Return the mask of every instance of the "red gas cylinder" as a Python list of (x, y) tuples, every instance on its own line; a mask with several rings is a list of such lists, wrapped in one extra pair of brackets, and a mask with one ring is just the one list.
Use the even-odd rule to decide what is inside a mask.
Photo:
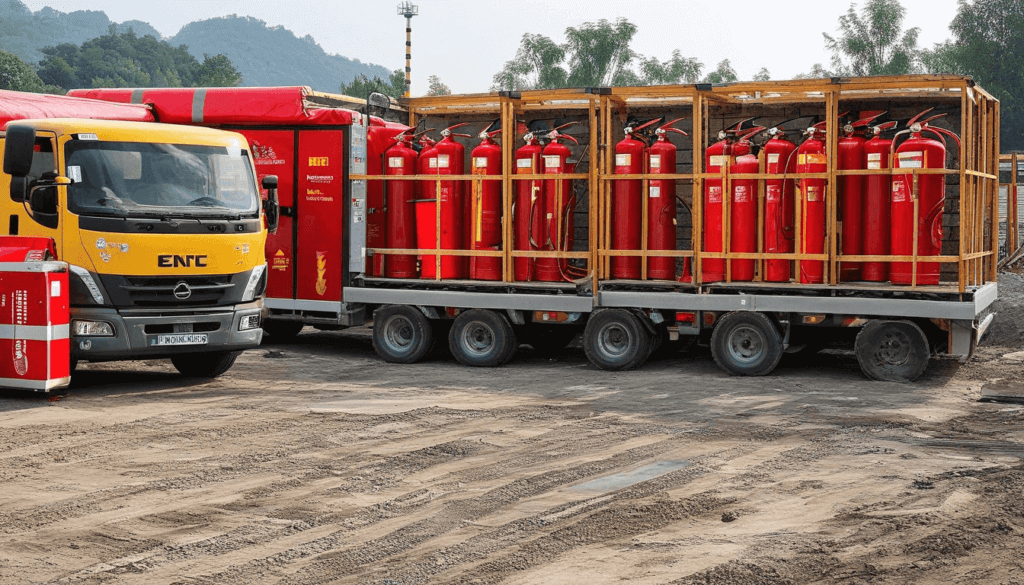
[[(861, 175), (840, 175), (837, 182), (837, 190), (841, 227), (840, 251), (842, 255), (861, 255), (863, 251), (863, 200), (865, 177)], [(838, 139), (837, 170), (864, 170), (867, 165), (865, 150), (866, 139), (862, 134), (868, 124), (881, 114), (876, 114), (843, 126), (843, 136)], [(840, 281), (853, 281), (861, 279), (861, 262), (841, 262), (840, 267)]]
[[(466, 250), (466, 229), (464, 221), (465, 209), (463, 193), (463, 181), (439, 180), (434, 179), (426, 192), (432, 195), (437, 199), (440, 210), (440, 250)], [(454, 139), (454, 137), (470, 137), (469, 135), (453, 133), (452, 130), (466, 124), (458, 124), (442, 131), (442, 140), (436, 144), (435, 166), (429, 169), (429, 174), (440, 176), (464, 174), (465, 147)], [(460, 256), (441, 256), (441, 279), (458, 279), (467, 277), (468, 258)]]
[[(502, 180), (482, 180), (473, 182), (472, 187), (471, 212), (471, 235), (472, 249), (497, 251), (501, 249), (502, 235), (501, 223), (502, 209)], [(490, 176), (502, 174), (502, 148), (491, 138), (502, 131), (498, 129), (489, 133), (480, 132), (481, 143), (471, 151), (471, 174), (476, 175)], [(470, 264), (470, 278), (481, 280), (502, 280), (502, 257), (472, 257)]]
[[(942, 240), (942, 223), (945, 200), (945, 175), (927, 175), (893, 174), (892, 179), (891, 228), (890, 250), (892, 255), (913, 255), (915, 236), (917, 241), (917, 256), (935, 256), (941, 254)], [(923, 113), (911, 120), (909, 131), (911, 137), (897, 147), (894, 168), (909, 168), (944, 169), (946, 156), (944, 137), (948, 136), (954, 139), (959, 147), (959, 137), (946, 129), (929, 127), (929, 122), (946, 114), (941, 114), (920, 122), (916, 121)], [(933, 285), (939, 283), (941, 263), (917, 261), (916, 266), (916, 284)], [(890, 266), (890, 278), (893, 284), (910, 284), (914, 282), (912, 262), (893, 262)], [(918, 201), (917, 226), (914, 226), (914, 201)], [(929, 138), (924, 134), (931, 134), (940, 140)]]
[[(785, 177), (796, 172), (796, 145), (785, 137), (785, 133), (777, 128), (773, 128), (768, 131), (771, 137), (764, 146), (766, 173), (780, 177), (765, 180), (765, 188), (764, 249), (766, 253), (793, 253), (794, 227), (794, 194), (796, 183), (793, 179)], [(771, 282), (788, 282), (791, 278), (791, 260), (767, 260), (764, 280)]]
[[(517, 180), (516, 185), (516, 196), (513, 212), (514, 236), (514, 249), (518, 251), (539, 251), (543, 232), (544, 180)], [(524, 137), (526, 144), (516, 150), (516, 174), (538, 175), (544, 173), (542, 154), (542, 147), (533, 133), (527, 133)], [(513, 267), (514, 280), (519, 282), (536, 280), (536, 258), (514, 258)]]
[[(737, 179), (730, 180), (732, 193), (730, 213), (731, 214), (730, 253), (750, 253), (757, 252), (757, 191), (758, 183), (756, 179)], [(753, 281), (755, 269), (755, 260), (751, 259), (730, 260), (730, 277), (732, 281)], [(759, 159), (750, 153), (736, 157), (729, 174), (755, 174), (759, 172)]]
[[(413, 248), (417, 247), (415, 223), (415, 181), (406, 181), (392, 180), (387, 182), (386, 199), (387, 214), (386, 219), (386, 248)], [(385, 152), (385, 174), (390, 176), (416, 175), (417, 152), (411, 147), (414, 137), (410, 130), (396, 136), (397, 142)], [(384, 276), (395, 278), (416, 278), (417, 258), (413, 255), (388, 255), (385, 262)]]
[[(865, 180), (863, 215), (863, 254), (868, 255), (888, 255), (890, 250), (890, 217), (892, 182), (889, 174), (883, 175), (866, 175)], [(867, 170), (889, 169), (892, 141), (881, 137), (882, 132), (896, 126), (897, 122), (893, 121), (869, 128), (868, 135), (873, 137), (864, 144)], [(862, 264), (861, 279), (880, 283), (889, 279), (889, 262), (866, 262)]]
[[(674, 179), (651, 179), (648, 186), (648, 250), (676, 250), (676, 192)], [(656, 130), (657, 140), (649, 149), (648, 162), (648, 172), (652, 174), (675, 174), (677, 147), (666, 137), (670, 131), (687, 137), (687, 133), (672, 126), (682, 119), (676, 119), (661, 126)], [(676, 276), (676, 257), (652, 256), (648, 258), (647, 277), (651, 279), (673, 280)], [(684, 258), (683, 274), (689, 277), (689, 258)]]
[[(572, 251), (574, 237), (572, 212), (574, 200), (571, 179), (546, 179), (544, 187), (544, 209), (542, 250)], [(560, 133), (561, 129), (572, 124), (567, 124), (554, 129), (548, 136), (551, 141), (542, 151), (544, 163), (544, 174), (572, 174), (576, 166), (568, 161), (572, 151), (560, 141), (564, 139), (579, 143), (574, 137)], [(536, 262), (537, 280), (551, 282), (571, 280), (566, 273), (567, 260), (552, 258), (538, 258)]]
[[(823, 254), (825, 250), (825, 209), (826, 179), (805, 178), (798, 181), (798, 196), (801, 206), (801, 237), (799, 252), (805, 254)], [(824, 122), (808, 129), (808, 137), (799, 147), (797, 153), (797, 173), (827, 173), (826, 146), (824, 140)], [(819, 284), (824, 282), (824, 261), (804, 260), (800, 262), (800, 282), (807, 284)]]
[[(641, 194), (642, 183), (640, 179), (613, 180), (611, 207), (611, 250), (641, 250), (642, 199)], [(615, 145), (615, 166), (614, 173), (618, 175), (627, 174), (637, 175), (645, 173), (646, 144), (634, 137), (634, 128), (627, 125), (624, 129), (625, 138)], [(641, 271), (641, 258), (637, 256), (613, 256), (610, 261), (611, 277), (615, 279), (639, 279)]]
[[(703, 251), (715, 253), (723, 251), (723, 231), (722, 227), (723, 207), (723, 183), (721, 179), (707, 179), (705, 183), (703, 209)], [(719, 140), (705, 150), (705, 172), (711, 174), (719, 174), (727, 164), (732, 152), (733, 140), (723, 131), (718, 134)], [(701, 278), (704, 283), (721, 281), (725, 279), (725, 261), (721, 259), (703, 259), (701, 266)]]
[[(437, 249), (436, 228), (437, 224), (436, 211), (436, 180), (430, 179), (421, 181), (417, 181), (415, 206), (417, 249)], [(425, 135), (420, 139), (421, 148), (417, 161), (417, 170), (419, 175), (427, 175), (436, 174), (437, 164), (436, 153), (436, 142)], [(421, 260), (421, 278), (428, 279), (436, 278), (436, 264), (434, 255), (422, 255)]]

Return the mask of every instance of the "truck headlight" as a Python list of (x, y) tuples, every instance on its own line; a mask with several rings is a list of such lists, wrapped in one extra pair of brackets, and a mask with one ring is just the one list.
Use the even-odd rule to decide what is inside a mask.
[(263, 291), (258, 289), (265, 289), (266, 284), (264, 279), (266, 274), (266, 263), (254, 268), (251, 272), (248, 282), (243, 292), (241, 302), (249, 302), (254, 300), (258, 294), (262, 294)]
[(74, 336), (106, 336), (104, 337), (114, 336), (114, 330), (112, 325), (106, 322), (85, 320), (72, 320), (72, 331)]
[(80, 266), (69, 264), (70, 273), (69, 300), (71, 304), (104, 304), (104, 297), (99, 286), (96, 282), (91, 273), (86, 269)]
[(255, 313), (257, 314), (245, 315), (240, 318), (239, 331), (244, 331), (260, 328), (260, 313)]

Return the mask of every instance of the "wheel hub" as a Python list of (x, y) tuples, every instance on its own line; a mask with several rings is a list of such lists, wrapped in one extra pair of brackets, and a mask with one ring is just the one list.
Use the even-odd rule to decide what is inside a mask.
[(473, 323), (466, 327), (463, 336), (463, 345), (467, 352), (479, 355), (490, 353), (494, 349), (495, 339), (494, 332), (485, 323)]
[(601, 329), (598, 339), (602, 352), (610, 356), (620, 356), (625, 355), (629, 351), (631, 344), (631, 338), (629, 332), (621, 326), (613, 323), (607, 325)]
[(752, 327), (746, 326), (736, 328), (731, 333), (728, 340), (728, 350), (731, 356), (736, 362), (749, 363), (758, 361), (761, 357), (765, 350), (766, 345), (766, 341), (761, 332)]
[(402, 351), (406, 350), (413, 344), (415, 333), (413, 324), (407, 319), (401, 316), (394, 316), (385, 325), (385, 339), (388, 345), (395, 350)]
[(903, 332), (897, 331), (889, 331), (882, 337), (875, 355), (882, 364), (900, 365), (906, 363), (910, 356), (911, 348), (910, 340)]

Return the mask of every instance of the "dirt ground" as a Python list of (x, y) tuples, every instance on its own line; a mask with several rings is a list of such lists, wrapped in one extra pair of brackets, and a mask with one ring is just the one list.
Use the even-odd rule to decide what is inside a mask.
[[(0, 583), (283, 584), (353, 583), (387, 585), (430, 583), (658, 584), (957, 583), (1024, 584), (1024, 405), (979, 401), (983, 387), (1024, 392), (1021, 345), (1011, 343), (1018, 328), (1000, 317), (990, 343), (968, 364), (934, 360), (923, 380), (909, 386), (864, 380), (852, 355), (787, 356), (775, 374), (761, 379), (724, 376), (700, 347), (649, 363), (639, 371), (614, 374), (596, 371), (577, 350), (550, 357), (524, 347), (510, 365), (496, 370), (467, 369), (442, 356), (411, 366), (386, 365), (373, 354), (366, 328), (326, 334), (309, 330), (288, 344), (269, 344), (243, 355), (231, 371), (215, 381), (183, 380), (163, 361), (82, 366), (66, 396), (0, 395)], [(1024, 294), (1009, 293), (998, 309), (1020, 307)]]

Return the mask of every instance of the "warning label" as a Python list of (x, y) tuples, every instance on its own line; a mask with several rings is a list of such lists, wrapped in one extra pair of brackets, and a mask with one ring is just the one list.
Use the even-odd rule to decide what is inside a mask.
[(722, 186), (710, 186), (708, 191), (708, 195), (709, 203), (722, 203)]

